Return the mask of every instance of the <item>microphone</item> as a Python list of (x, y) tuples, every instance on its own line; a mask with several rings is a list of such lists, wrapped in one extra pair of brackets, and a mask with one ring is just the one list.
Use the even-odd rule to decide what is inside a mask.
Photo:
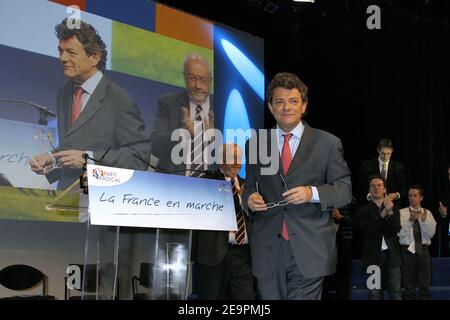
[(97, 163), (102, 161), (110, 150), (111, 150), (111, 147), (108, 147), (102, 156), (98, 160), (91, 157), (86, 153), (84, 153), (83, 152), (82, 157), (85, 161), (87, 164), (87, 160), (91, 160), (95, 162), (93, 163)]
[(197, 172), (216, 177), (219, 173), (221, 174), (219, 170), (214, 171), (212, 170), (200, 170), (190, 169), (178, 170), (170, 171), (162, 170), (154, 166), (147, 161), (143, 159), (139, 156), (133, 152), (133, 156), (154, 170), (159, 173), (169, 174), (187, 172)]
[(52, 111), (47, 108), (40, 105), (36, 103), (24, 100), (16, 99), (14, 99), (0, 98), (0, 102), (9, 102), (13, 103), (26, 104), (31, 106), (38, 110), (40, 115), (38, 124), (44, 125), (48, 125), (47, 124), (46, 116), (52, 117), (56, 117), (56, 114)]
[(79, 179), (80, 187), (82, 190), (84, 194), (88, 194), (88, 186), (87, 167), (87, 160), (91, 160), (97, 163), (102, 161), (106, 155), (111, 149), (111, 147), (108, 147), (100, 159), (97, 160), (91, 157), (86, 153), (82, 153), (82, 157), (85, 161), (83, 165), (83, 169), (82, 174), (81, 174)]

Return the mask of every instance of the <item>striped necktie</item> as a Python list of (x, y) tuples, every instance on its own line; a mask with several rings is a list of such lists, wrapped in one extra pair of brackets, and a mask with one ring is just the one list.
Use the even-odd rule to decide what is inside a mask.
[(423, 250), (422, 242), (421, 229), (419, 221), (420, 217), (420, 210), (416, 211), (416, 212), (418, 216), (416, 220), (413, 223), (413, 233), (415, 244), (415, 253), (418, 255), (422, 254)]
[(235, 237), (237, 244), (241, 245), (244, 244), (245, 238), (245, 218), (241, 208), (239, 198), (239, 194), (238, 196), (239, 191), (237, 187), (238, 183), (237, 179), (231, 179), (233, 195), (233, 197), (235, 208), (238, 231), (235, 233)]
[(202, 107), (199, 105), (197, 105), (195, 110), (196, 110), (194, 125), (194, 136), (191, 142), (191, 170), (189, 175), (193, 177), (200, 177), (204, 175), (204, 173), (200, 171), (204, 170), (204, 166), (203, 153), (204, 149), (203, 142), (203, 135), (204, 131), (202, 117), (201, 118)]

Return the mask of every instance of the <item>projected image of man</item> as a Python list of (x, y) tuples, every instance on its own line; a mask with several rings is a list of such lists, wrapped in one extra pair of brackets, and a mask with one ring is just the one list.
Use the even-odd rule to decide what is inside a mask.
[[(170, 93), (159, 97), (158, 102), (158, 107), (151, 136), (152, 148), (152, 155), (158, 160), (157, 165), (158, 169), (164, 172), (182, 172), (187, 169), (186, 175), (195, 176), (201, 175), (200, 170), (208, 169), (203, 152), (211, 137), (206, 134), (208, 129), (214, 128), (214, 108), (213, 97), (209, 94), (212, 81), (212, 77), (210, 67), (208, 61), (203, 57), (197, 54), (188, 54), (185, 58), (183, 72), (186, 90)], [(175, 163), (171, 156), (171, 151), (178, 141), (171, 141), (172, 134), (175, 130), (184, 128), (189, 132), (191, 145), (183, 163)]]
[(133, 157), (133, 153), (147, 159), (149, 150), (148, 139), (145, 135), (145, 126), (136, 104), (128, 94), (104, 75), (107, 56), (106, 46), (94, 27), (82, 21), (79, 28), (69, 28), (66, 19), (55, 27), (56, 35), (59, 41), (58, 46), (59, 58), (63, 68), (64, 75), (69, 79), (58, 92), (57, 99), (57, 116), (58, 122), (59, 146), (47, 153), (42, 153), (34, 156), (29, 163), (33, 171), (38, 174), (45, 174), (50, 183), (59, 180), (58, 189), (64, 189), (77, 180), (82, 171), (84, 161), (82, 155), (87, 152), (93, 159), (102, 159), (99, 164), (110, 166), (134, 169), (147, 169), (143, 162)]

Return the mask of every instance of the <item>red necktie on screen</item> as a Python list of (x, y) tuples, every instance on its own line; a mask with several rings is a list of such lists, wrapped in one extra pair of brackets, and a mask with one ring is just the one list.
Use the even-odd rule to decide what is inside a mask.
[(84, 90), (83, 90), (81, 86), (75, 86), (73, 95), (71, 111), (71, 118), (70, 125), (71, 125), (76, 121), (78, 117), (81, 112), (82, 106), (82, 95)]
[(244, 215), (241, 209), (238, 192), (239, 192), (237, 185), (238, 185), (238, 180), (232, 179), (231, 178), (233, 195), (235, 205), (236, 217), (238, 230), (235, 234), (235, 238), (236, 242), (240, 245), (244, 244), (245, 238), (245, 220)]
[[(283, 173), (286, 175), (292, 161), (292, 157), (291, 150), (289, 145), (289, 141), (293, 134), (289, 133), (291, 134), (283, 134), (284, 140), (282, 151), (281, 158)], [(289, 240), (289, 236), (286, 224), (284, 220), (283, 221), (283, 222), (281, 230), (281, 236), (285, 241)]]

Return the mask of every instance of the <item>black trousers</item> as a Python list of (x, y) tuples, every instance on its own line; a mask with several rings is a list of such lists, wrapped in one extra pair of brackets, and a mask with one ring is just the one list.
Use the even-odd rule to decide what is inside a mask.
[(202, 300), (255, 300), (254, 278), (252, 272), (250, 249), (250, 245), (238, 246), (232, 246), (230, 245), (224, 258), (219, 264), (212, 266), (198, 264), (198, 297)]
[(420, 254), (414, 254), (407, 250), (408, 246), (402, 246), (402, 252), (404, 264), (402, 272), (403, 276), (403, 285), (405, 289), (405, 293), (404, 298), (408, 300), (412, 300), (416, 299), (416, 288), (418, 288), (418, 299), (430, 299), (430, 294), (429, 290), (431, 283), (431, 261), (427, 245), (423, 247), (423, 252)]
[[(337, 239), (337, 250), (338, 258), (337, 263), (336, 270), (335, 274), (325, 277), (323, 285), (322, 300), (348, 300), (349, 296), (349, 278), (351, 271), (351, 249), (352, 251), (351, 243), (352, 239)], [(335, 297), (329, 293), (330, 290), (335, 290), (336, 294)]]

